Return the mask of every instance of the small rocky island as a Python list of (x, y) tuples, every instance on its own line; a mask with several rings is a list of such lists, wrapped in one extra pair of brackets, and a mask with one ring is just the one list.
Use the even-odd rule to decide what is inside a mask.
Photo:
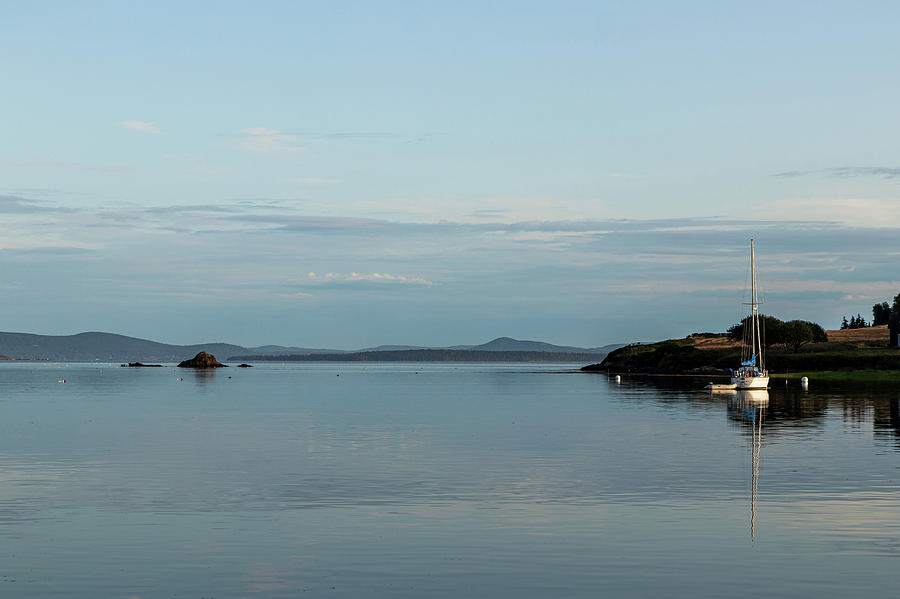
[(213, 355), (206, 352), (199, 352), (194, 358), (180, 362), (177, 367), (203, 369), (227, 367), (227, 365), (220, 363)]

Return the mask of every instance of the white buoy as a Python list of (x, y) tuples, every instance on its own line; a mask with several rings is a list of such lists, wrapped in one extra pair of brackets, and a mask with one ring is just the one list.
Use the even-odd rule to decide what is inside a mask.
[(803, 376), (800, 381), (801, 387), (801, 388), (805, 390), (808, 389), (809, 382), (808, 377)]
[(621, 377), (620, 375), (616, 375), (615, 377), (615, 381), (616, 383), (620, 383), (621, 381)]

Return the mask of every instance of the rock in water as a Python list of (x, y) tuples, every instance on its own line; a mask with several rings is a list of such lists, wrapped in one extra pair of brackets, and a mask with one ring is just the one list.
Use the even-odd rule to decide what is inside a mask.
[(178, 364), (178, 367), (193, 368), (198, 368), (202, 369), (209, 368), (227, 367), (227, 365), (221, 363), (212, 355), (206, 352), (200, 352), (192, 359), (183, 361)]

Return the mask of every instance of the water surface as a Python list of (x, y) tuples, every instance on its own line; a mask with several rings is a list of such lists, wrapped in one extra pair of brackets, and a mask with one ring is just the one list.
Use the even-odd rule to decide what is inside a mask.
[(0, 368), (0, 597), (293, 597), (297, 596), (452, 597), (567, 597), (878, 596), (892, 594), (900, 559), (900, 392), (890, 386), (820, 387), (814, 379), (809, 392), (775, 385), (765, 406), (696, 391), (694, 383), (626, 380), (619, 385), (603, 376), (559, 371), (566, 367), (522, 365), (273, 364), (203, 373), (176, 369), (125, 369), (112, 365), (9, 363)]

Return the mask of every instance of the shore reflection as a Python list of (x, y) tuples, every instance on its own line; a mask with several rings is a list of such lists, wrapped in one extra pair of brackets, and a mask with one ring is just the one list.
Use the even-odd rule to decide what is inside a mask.
[(885, 403), (883, 402), (875, 406), (873, 410), (873, 424), (875, 437), (893, 441), (894, 447), (900, 450), (900, 400), (896, 399), (892, 399)]
[[(802, 390), (796, 381), (774, 382), (767, 392), (769, 400), (765, 412), (765, 426), (767, 434), (781, 437), (798, 433), (809, 434), (815, 431), (822, 431), (839, 421), (860, 432), (868, 429), (873, 432), (871, 438), (877, 445), (887, 445), (900, 452), (900, 387), (891, 384), (859, 382), (855, 384), (814, 381), (811, 390)], [(722, 402), (736, 399), (735, 391), (709, 393), (697, 379), (660, 378), (655, 380), (648, 377), (643, 379), (637, 378), (616, 385), (617, 398), (628, 403), (649, 402), (664, 408), (682, 406), (690, 413), (699, 414), (720, 411)]]

